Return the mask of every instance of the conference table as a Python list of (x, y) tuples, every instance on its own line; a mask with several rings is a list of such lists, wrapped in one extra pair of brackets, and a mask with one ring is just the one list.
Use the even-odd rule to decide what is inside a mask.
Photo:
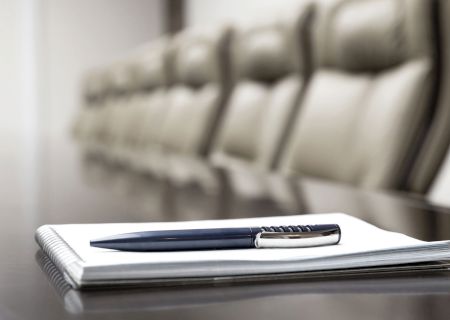
[(166, 286), (78, 291), (71, 288), (57, 269), (34, 242), (34, 231), (42, 224), (170, 221), (206, 219), (220, 219), (334, 212), (345, 212), (387, 230), (398, 232), (426, 241), (450, 239), (450, 209), (431, 205), (421, 196), (400, 192), (367, 190), (333, 182), (305, 177), (289, 177), (244, 169), (227, 169), (214, 167), (200, 159), (168, 157), (163, 170), (136, 170), (98, 154), (87, 153), (74, 147), (75, 152), (53, 151), (31, 168), (18, 165), (17, 172), (29, 171), (18, 193), (8, 191), (14, 181), (7, 179), (0, 181), (2, 191), (0, 235), (0, 319), (250, 319), (450, 319), (450, 272), (443, 270), (402, 271), (362, 275), (306, 276), (232, 283), (213, 283), (194, 286)]

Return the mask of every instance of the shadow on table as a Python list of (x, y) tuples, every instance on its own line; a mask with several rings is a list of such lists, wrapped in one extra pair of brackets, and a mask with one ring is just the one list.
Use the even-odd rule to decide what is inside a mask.
[(448, 295), (450, 291), (450, 278), (444, 264), (433, 264), (419, 265), (413, 274), (410, 266), (407, 272), (399, 269), (395, 272), (388, 272), (372, 274), (368, 272), (339, 274), (324, 276), (324, 274), (317, 276), (296, 276), (275, 282), (236, 283), (220, 284), (213, 283), (203, 286), (188, 286), (114, 289), (88, 290), (82, 291), (73, 289), (65, 280), (63, 275), (44, 252), (39, 250), (35, 257), (37, 262), (56, 291), (67, 311), (74, 314), (87, 313), (103, 313), (133, 311), (145, 311), (169, 309), (178, 309), (262, 298), (295, 295), (311, 295), (315, 294), (332, 295), (351, 294), (390, 295), (400, 294), (405, 295)]

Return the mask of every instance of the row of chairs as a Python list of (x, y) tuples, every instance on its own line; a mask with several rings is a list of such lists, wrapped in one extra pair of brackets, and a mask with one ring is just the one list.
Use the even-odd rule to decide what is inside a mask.
[(89, 72), (84, 83), (84, 105), (80, 110), (74, 129), (77, 140), (90, 152), (101, 154), (107, 158), (139, 169), (157, 172), (167, 170), (166, 161), (171, 155), (206, 158), (215, 165), (241, 169), (273, 170), (291, 175), (303, 175), (339, 181), (362, 187), (405, 190), (426, 193), (447, 150), (450, 135), (449, 110), (445, 57), (448, 53), (443, 31), (447, 26), (445, 14), (450, 6), (440, 0), (345, 0), (319, 1), (307, 2), (264, 20), (240, 25), (198, 30), (185, 30), (174, 36), (158, 39), (135, 50), (117, 61)]

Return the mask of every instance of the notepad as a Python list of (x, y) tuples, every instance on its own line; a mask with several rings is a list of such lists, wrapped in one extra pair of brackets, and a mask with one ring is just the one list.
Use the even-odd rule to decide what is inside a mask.
[[(450, 260), (450, 241), (426, 242), (415, 239), (402, 234), (383, 230), (361, 220), (342, 213), (331, 213), (242, 219), (213, 220), (155, 223), (80, 224), (54, 225), (45, 225), (38, 228), (35, 237), (37, 242), (73, 287), (78, 288), (101, 286), (168, 284), (186, 284), (207, 281), (221, 281), (284, 274), (317, 271), (327, 271), (401, 265), (444, 260)], [(90, 247), (89, 240), (121, 233), (152, 230), (164, 230), (275, 225), (325, 224), (335, 223), (340, 225), (342, 233), (341, 242), (337, 245), (307, 248), (273, 249), (244, 249), (164, 252), (126, 252)]]
[[(286, 276), (280, 282), (280, 278), (272, 279), (268, 282), (260, 283), (246, 283), (245, 287), (230, 285), (193, 286), (162, 288), (157, 290), (121, 290), (117, 291), (105, 290), (93, 292), (84, 292), (71, 288), (60, 272), (46, 254), (39, 250), (36, 254), (36, 260), (39, 265), (63, 303), (66, 311), (73, 314), (122, 312), (126, 310), (141, 311), (151, 311), (169, 309), (182, 309), (226, 302), (233, 302), (264, 298), (279, 298), (285, 295), (312, 294), (330, 295), (351, 294), (381, 294), (385, 295), (400, 294), (430, 295), (443, 294), (450, 294), (450, 278), (441, 272), (447, 266), (440, 263), (425, 263), (409, 266), (407, 271), (398, 268), (393, 272), (383, 273), (384, 277), (370, 278), (375, 268), (377, 273), (385, 271), (383, 267), (371, 268), (369, 272), (361, 271), (359, 280), (355, 281), (356, 274), (352, 272), (350, 278), (346, 277), (348, 273), (336, 275), (334, 271), (329, 277), (325, 271), (296, 274), (288, 282)], [(416, 273), (424, 270), (434, 273), (418, 277)], [(279, 278), (286, 275), (279, 273)], [(317, 278), (321, 281), (311, 281)]]

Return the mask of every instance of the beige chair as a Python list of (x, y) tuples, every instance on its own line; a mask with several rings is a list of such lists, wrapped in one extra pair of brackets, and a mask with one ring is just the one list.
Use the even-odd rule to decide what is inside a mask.
[(79, 138), (86, 149), (90, 152), (102, 154), (108, 153), (110, 147), (114, 142), (117, 129), (117, 114), (119, 110), (118, 106), (124, 105), (122, 100), (126, 97), (128, 90), (127, 84), (128, 80), (123, 61), (106, 65), (88, 72), (85, 78), (83, 92), (85, 104), (75, 128), (75, 135)]
[(85, 76), (82, 83), (82, 105), (76, 118), (73, 128), (73, 133), (74, 137), (83, 147), (86, 151), (93, 152), (95, 151), (98, 144), (98, 140), (100, 128), (102, 125), (102, 115), (104, 102), (106, 97), (109, 85), (108, 78), (106, 75), (106, 70), (103, 68), (96, 68), (89, 71)]
[(80, 109), (79, 109), (74, 122), (72, 126), (72, 134), (77, 142), (82, 143), (85, 138), (88, 134), (89, 129), (90, 125), (89, 124), (91, 117), (92, 112), (91, 111), (95, 106), (102, 93), (101, 87), (99, 85), (99, 78), (98, 72), (94, 72), (94, 70), (90, 70), (85, 76), (82, 82), (81, 103)]
[(140, 47), (126, 57), (125, 61), (128, 78), (128, 82), (126, 86), (129, 90), (127, 95), (116, 101), (116, 105), (115, 122), (113, 126), (114, 130), (113, 157), (118, 161), (127, 163), (133, 158), (135, 153), (139, 153), (142, 150), (158, 144), (160, 138), (161, 126), (164, 117), (167, 113), (168, 107), (166, 101), (166, 90), (169, 80), (169, 72), (167, 62), (168, 39), (161, 38)]
[(109, 158), (115, 158), (121, 154), (117, 152), (122, 144), (123, 137), (127, 128), (131, 112), (130, 107), (131, 97), (133, 93), (135, 84), (134, 73), (131, 72), (130, 61), (126, 59), (122, 59), (111, 64), (108, 69), (108, 74), (110, 78), (110, 92), (104, 103), (102, 116), (103, 120), (103, 124), (101, 132), (99, 151)]
[(159, 143), (164, 152), (186, 155), (205, 156), (208, 152), (210, 145), (216, 131), (217, 124), (224, 109), (229, 90), (228, 62), (229, 56), (229, 39), (231, 35), (231, 30), (225, 27), (218, 29), (186, 30), (175, 36), (171, 45), (170, 62), (172, 79), (171, 84), (167, 92), (167, 113), (165, 118), (162, 122), (161, 132)]
[(432, 1), (412, 0), (341, 0), (323, 2), (318, 11), (313, 41), (313, 52), (316, 68), (311, 80), (292, 134), (282, 160), (281, 171), (290, 174), (299, 174), (339, 181), (363, 187), (380, 188), (402, 188), (423, 129), (426, 125), (427, 110), (433, 107), (436, 76), (433, 40), (435, 36), (431, 17)]
[(440, 31), (439, 36), (436, 40), (440, 48), (440, 67), (437, 103), (437, 108), (431, 116), (430, 130), (424, 136), (424, 143), (421, 147), (416, 161), (415, 161), (407, 182), (407, 190), (419, 193), (425, 193), (429, 191), (444, 164), (444, 160), (450, 146), (450, 37), (450, 2), (446, 0), (435, 1), (435, 20)]
[(231, 42), (232, 54), (232, 69), (235, 85), (228, 103), (226, 113), (221, 125), (218, 137), (210, 155), (211, 161), (217, 166), (247, 168), (251, 166), (258, 169), (266, 170), (272, 168), (278, 160), (279, 151), (294, 114), (305, 85), (308, 74), (308, 55), (306, 50), (308, 29), (312, 11), (310, 6), (305, 4), (300, 8), (294, 10), (288, 15), (279, 14), (264, 22), (259, 22), (237, 27), (235, 36)]
[[(140, 152), (135, 154), (131, 162), (131, 166), (138, 170), (157, 175), (166, 175), (172, 171), (173, 166), (180, 166), (184, 169), (191, 170), (187, 160), (182, 160), (191, 157), (201, 157), (207, 154), (227, 98), (229, 89), (228, 62), (228, 45), (231, 29), (224, 27), (219, 29), (205, 30), (192, 29), (184, 31), (174, 36), (170, 41), (167, 57), (168, 65), (168, 86), (165, 91), (153, 96), (151, 103), (153, 107), (149, 109), (149, 116), (145, 126), (145, 143), (140, 144)], [(177, 164), (173, 163), (176, 159)]]
[(165, 96), (165, 89), (168, 83), (169, 75), (167, 63), (168, 40), (163, 37), (139, 47), (102, 67), (90, 71), (85, 78), (83, 93), (85, 102), (74, 126), (74, 132), (76, 139), (82, 141), (83, 145), (88, 146), (88, 150), (102, 155), (111, 161), (128, 162), (134, 153), (151, 145), (159, 139), (159, 133), (161, 126), (161, 118), (157, 115), (165, 113), (166, 103), (160, 99)]

